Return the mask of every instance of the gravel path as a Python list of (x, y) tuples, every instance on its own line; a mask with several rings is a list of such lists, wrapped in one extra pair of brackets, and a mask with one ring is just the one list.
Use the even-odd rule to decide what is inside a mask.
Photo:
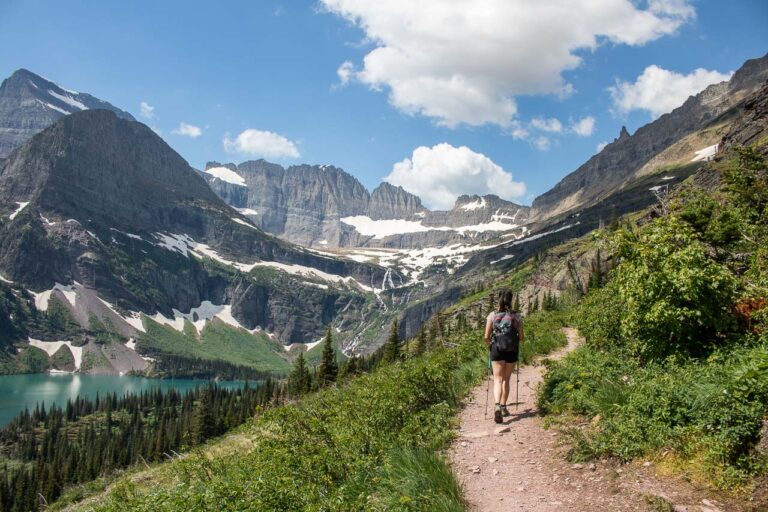
[[(683, 512), (734, 510), (713, 499), (702, 499), (701, 491), (678, 479), (669, 477), (656, 478), (654, 465), (648, 460), (624, 466), (608, 461), (573, 465), (566, 461), (560, 435), (553, 430), (545, 430), (537, 410), (535, 391), (542, 378), (542, 366), (521, 366), (519, 385), (519, 405), (517, 411), (510, 406), (511, 416), (501, 425), (496, 425), (492, 418), (492, 389), (488, 419), (484, 419), (487, 380), (473, 390), (461, 415), (459, 436), (450, 449), (449, 457), (463, 487), (469, 510), (487, 512), (529, 511), (533, 512), (568, 511), (673, 510)], [(565, 329), (568, 339), (567, 347), (548, 357), (558, 359), (575, 348), (581, 341), (574, 329)], [(514, 387), (510, 399), (514, 401)], [(665, 502), (667, 508), (659, 507)]]

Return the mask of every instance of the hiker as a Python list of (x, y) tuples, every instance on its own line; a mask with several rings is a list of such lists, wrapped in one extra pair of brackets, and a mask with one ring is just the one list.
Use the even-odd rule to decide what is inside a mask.
[(519, 352), (519, 346), (524, 340), (523, 320), (521, 314), (513, 309), (513, 293), (508, 290), (504, 290), (500, 293), (497, 311), (491, 312), (487, 318), (485, 333), (486, 344), (490, 351), (494, 381), (494, 396), (495, 402), (494, 419), (495, 423), (502, 423), (502, 417), (510, 415), (507, 407), (510, 385), (510, 379), (515, 366), (518, 362)]

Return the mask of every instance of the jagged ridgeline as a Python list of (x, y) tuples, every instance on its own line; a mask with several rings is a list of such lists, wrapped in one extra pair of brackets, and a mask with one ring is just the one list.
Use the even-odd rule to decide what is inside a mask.
[[(58, 367), (39, 350), (53, 357), (65, 344), (72, 354), (74, 369), (84, 370), (84, 363), (115, 373), (147, 369), (150, 358), (161, 358), (165, 353), (191, 358), (206, 358), (282, 372), (288, 369), (285, 345), (318, 341), (329, 324), (339, 329), (359, 325), (364, 310), (384, 307), (390, 299), (383, 290), (405, 280), (398, 272), (366, 263), (317, 254), (268, 235), (221, 200), (189, 165), (147, 126), (118, 116), (107, 110), (86, 110), (63, 117), (0, 162), (0, 268), (4, 298), (1, 305), (8, 314), (10, 336), (4, 336), (4, 357), (10, 370), (30, 371)], [(16, 357), (12, 343), (38, 356)]]

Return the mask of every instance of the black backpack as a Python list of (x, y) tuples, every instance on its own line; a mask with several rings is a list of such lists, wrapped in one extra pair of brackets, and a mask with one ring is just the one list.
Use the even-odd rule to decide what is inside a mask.
[(517, 350), (520, 338), (519, 327), (519, 322), (515, 315), (508, 312), (496, 312), (493, 318), (493, 343), (495, 343), (498, 350), (502, 352), (508, 352)]

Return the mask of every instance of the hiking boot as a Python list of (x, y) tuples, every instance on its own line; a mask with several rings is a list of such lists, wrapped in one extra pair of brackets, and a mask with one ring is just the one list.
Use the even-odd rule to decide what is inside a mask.
[(495, 423), (499, 424), (502, 423), (502, 410), (501, 405), (497, 404), (496, 403), (494, 415), (494, 419)]
[(511, 414), (508, 409), (506, 404), (501, 407), (502, 415), (505, 417), (511, 416)]

